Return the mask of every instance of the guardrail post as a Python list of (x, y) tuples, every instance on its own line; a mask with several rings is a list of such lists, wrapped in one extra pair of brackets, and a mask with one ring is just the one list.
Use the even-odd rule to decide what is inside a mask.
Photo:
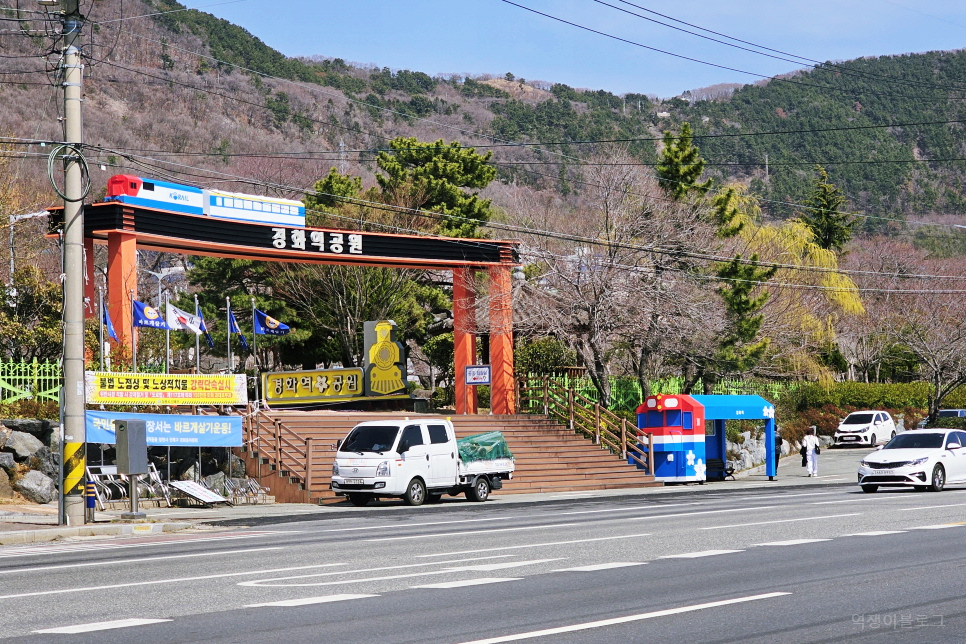
[(543, 376), (543, 399), (544, 415), (549, 416), (549, 381), (548, 376)]
[(279, 419), (274, 419), (275, 431), (275, 450), (276, 472), (280, 473), (282, 469), (282, 458), (281, 435), (281, 428)]
[(312, 479), (312, 452), (313, 438), (309, 437), (305, 439), (306, 448), (305, 449), (306, 454), (305, 469), (305, 488), (307, 492), (311, 489)]
[(594, 406), (595, 422), (595, 444), (600, 445), (600, 403), (596, 402)]
[(571, 431), (575, 431), (575, 408), (574, 391), (568, 388), (568, 405), (569, 427)]
[(626, 427), (627, 423), (626, 419), (621, 418), (621, 458), (626, 460), (627, 456), (627, 434)]

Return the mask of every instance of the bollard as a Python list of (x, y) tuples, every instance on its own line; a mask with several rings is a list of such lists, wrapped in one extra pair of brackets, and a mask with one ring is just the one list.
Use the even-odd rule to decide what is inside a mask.
[(86, 484), (85, 497), (86, 495), (86, 523), (94, 523), (94, 515), (96, 507), (96, 490), (94, 482), (88, 481)]

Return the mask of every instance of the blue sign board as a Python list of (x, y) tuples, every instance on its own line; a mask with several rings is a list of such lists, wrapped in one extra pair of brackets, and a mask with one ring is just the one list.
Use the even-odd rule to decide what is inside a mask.
[(116, 441), (113, 421), (125, 419), (136, 419), (146, 421), (147, 446), (235, 447), (242, 445), (242, 418), (237, 416), (208, 416), (152, 414), (111, 412), (86, 410), (86, 431), (88, 443), (114, 444)]

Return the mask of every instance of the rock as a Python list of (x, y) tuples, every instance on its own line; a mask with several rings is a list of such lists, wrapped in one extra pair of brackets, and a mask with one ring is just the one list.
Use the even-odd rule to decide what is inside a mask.
[(222, 471), (217, 473), (206, 477), (203, 480), (211, 490), (219, 494), (225, 494), (225, 475)]
[(26, 462), (31, 469), (38, 470), (52, 478), (58, 478), (60, 474), (59, 454), (54, 454), (47, 446), (43, 446)]
[(819, 438), (821, 447), (826, 448), (832, 445), (834, 441), (833, 437), (825, 436), (820, 436)]
[(16, 467), (16, 462), (13, 454), (4, 452), (0, 452), (0, 469), (5, 470), (12, 470)]
[(53, 428), (57, 425), (50, 420), (30, 419), (3, 419), (0, 423), (4, 426), (15, 431), (31, 434), (43, 442), (47, 443)]
[(232, 478), (242, 478), (246, 477), (246, 468), (245, 461), (236, 455), (234, 454), (230, 454), (227, 461), (226, 468), (226, 475)]
[(13, 498), (14, 494), (14, 490), (10, 484), (8, 475), (4, 469), (0, 469), (0, 498)]
[[(9, 430), (0, 433), (0, 448), (8, 452), (13, 452), (18, 461), (25, 461), (45, 445), (33, 435), (17, 431)], [(5, 441), (2, 433), (7, 435)]]
[(57, 489), (53, 480), (44, 474), (36, 470), (31, 470), (24, 476), (15, 482), (13, 485), (14, 490), (21, 493), (27, 499), (35, 503), (43, 504), (50, 503), (57, 495)]

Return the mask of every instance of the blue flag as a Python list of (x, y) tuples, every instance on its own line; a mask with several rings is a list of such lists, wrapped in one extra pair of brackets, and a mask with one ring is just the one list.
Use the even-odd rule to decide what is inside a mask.
[(110, 338), (116, 342), (119, 342), (118, 337), (113, 326), (112, 322), (107, 310), (102, 308), (103, 318), (102, 323), (106, 326), (107, 332)]
[(170, 330), (163, 316), (156, 309), (138, 301), (133, 301), (134, 326), (141, 327), (147, 327), (165, 330)]
[(210, 348), (214, 348), (214, 342), (208, 330), (201, 310), (196, 300), (196, 315), (201, 319), (200, 328), (204, 334), (207, 342)]
[(239, 342), (244, 349), (251, 354), (251, 350), (244, 335), (242, 334), (235, 318), (231, 310), (228, 310), (229, 332), (237, 334), (239, 338)]
[(282, 335), (288, 334), (290, 330), (289, 326), (284, 324), (261, 311), (254, 310), (254, 316), (253, 325), (255, 334)]

